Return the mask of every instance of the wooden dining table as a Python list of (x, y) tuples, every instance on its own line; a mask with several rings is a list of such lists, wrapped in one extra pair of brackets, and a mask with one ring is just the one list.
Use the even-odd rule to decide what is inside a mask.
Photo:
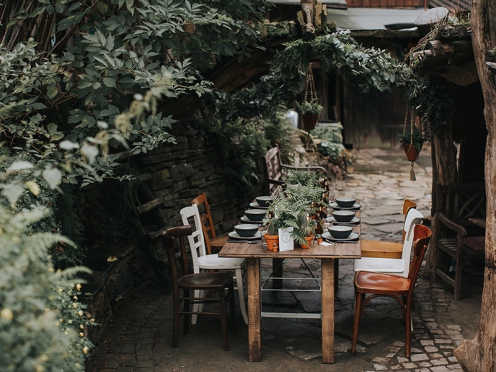
[[(272, 252), (260, 241), (256, 243), (245, 241), (236, 242), (228, 241), (219, 253), (219, 257), (225, 257), (246, 258), (247, 262), (246, 274), (247, 280), (248, 304), (248, 360), (254, 362), (262, 360), (261, 329), (262, 307), (261, 290), (261, 267), (260, 262), (262, 258), (283, 259), (319, 259), (321, 263), (321, 312), (320, 316), (322, 324), (322, 363), (334, 363), (334, 299), (335, 292), (334, 279), (335, 260), (342, 259), (359, 259), (361, 255), (360, 240), (352, 242), (336, 242), (319, 244), (315, 241), (313, 246), (307, 249), (297, 248), (293, 250)], [(354, 227), (355, 232), (360, 232), (360, 224)]]

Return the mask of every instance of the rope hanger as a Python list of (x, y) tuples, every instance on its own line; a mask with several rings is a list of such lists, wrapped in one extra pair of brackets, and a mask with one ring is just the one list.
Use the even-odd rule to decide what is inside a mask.
[(407, 134), (407, 126), (409, 121), (410, 127), (410, 144), (403, 144), (407, 158), (411, 162), (410, 177), (410, 181), (416, 181), (416, 178), (414, 170), (414, 163), (418, 158), (418, 154), (420, 150), (415, 148), (413, 144), (414, 129), (415, 123), (415, 111), (408, 105), (406, 109), (405, 119), (404, 122), (403, 135)]
[(312, 67), (312, 63), (309, 63), (309, 66), (306, 75), (306, 83), (305, 92), (304, 96), (303, 103), (308, 102), (308, 94), (310, 97), (310, 102), (314, 100), (318, 100), (314, 79)]

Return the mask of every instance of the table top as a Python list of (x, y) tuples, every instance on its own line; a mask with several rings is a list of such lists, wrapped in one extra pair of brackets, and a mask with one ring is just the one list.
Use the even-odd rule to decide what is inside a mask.
[[(219, 257), (254, 258), (331, 258), (336, 259), (347, 258), (356, 259), (361, 258), (361, 243), (359, 238), (357, 241), (331, 242), (324, 241), (323, 244), (318, 244), (316, 239), (311, 247), (306, 249), (298, 247), (292, 250), (286, 251), (279, 251), (275, 252), (267, 249), (267, 246), (262, 244), (262, 241), (251, 242), (244, 240), (236, 241), (229, 239), (219, 253)], [(360, 222), (356, 225), (353, 225), (353, 232), (360, 234), (361, 230)], [(360, 217), (360, 209), (355, 210), (357, 217)]]
[(316, 258), (320, 259), (325, 258), (332, 258), (336, 259), (343, 258), (348, 258), (357, 259), (361, 257), (360, 240), (353, 243), (349, 242), (340, 242), (329, 245), (318, 244), (315, 241), (312, 247), (305, 249), (299, 247), (288, 251), (279, 251), (275, 252), (267, 249), (266, 245), (264, 246), (261, 241), (254, 244), (242, 241), (240, 242), (227, 242), (219, 253), (219, 257), (259, 258)]

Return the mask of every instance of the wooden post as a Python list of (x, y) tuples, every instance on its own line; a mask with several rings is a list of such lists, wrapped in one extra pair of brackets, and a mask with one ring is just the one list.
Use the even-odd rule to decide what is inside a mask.
[(321, 307), (322, 329), (322, 363), (334, 363), (334, 286), (334, 267), (335, 263), (333, 259), (321, 259), (321, 280), (322, 292)]
[(248, 328), (249, 360), (251, 362), (261, 362), (261, 300), (260, 277), (260, 260), (256, 258), (247, 258), (247, 287), (248, 293)]

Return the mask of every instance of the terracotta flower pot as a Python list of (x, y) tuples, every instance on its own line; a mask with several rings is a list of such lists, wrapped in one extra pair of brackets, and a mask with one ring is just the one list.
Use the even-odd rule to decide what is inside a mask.
[(277, 235), (271, 235), (265, 234), (264, 236), (266, 244), (267, 244), (267, 249), (277, 252), (279, 249), (278, 245), (279, 243), (279, 236)]
[(302, 119), (305, 129), (308, 131), (313, 130), (315, 127), (320, 115), (313, 115), (304, 114), (302, 115)]
[(308, 237), (305, 237), (306, 242), (307, 240), (307, 244), (305, 245), (300, 244), (301, 248), (307, 249), (310, 248), (311, 243), (313, 238), (313, 236), (307, 236)]
[(413, 145), (404, 143), (403, 146), (404, 150), (408, 160), (412, 162), (417, 160), (419, 156), (419, 150), (414, 147)]

